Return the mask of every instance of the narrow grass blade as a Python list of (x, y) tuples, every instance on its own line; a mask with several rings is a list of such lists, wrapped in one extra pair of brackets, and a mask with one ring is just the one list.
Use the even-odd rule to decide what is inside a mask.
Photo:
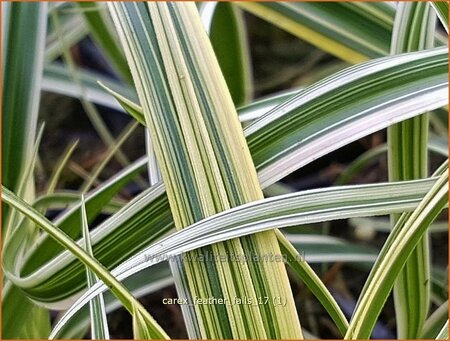
[[(146, 159), (140, 159), (135, 162), (129, 167), (118, 173), (86, 196), (86, 208), (88, 213), (89, 219), (94, 219), (101, 210), (103, 206), (109, 202), (122, 188), (144, 169)], [(44, 234), (37, 244), (32, 255), (24, 261), (22, 268), (24, 274), (31, 272), (44, 264), (53, 257), (64, 249), (59, 246), (53, 240)], [(81, 230), (76, 228), (76, 223), (80, 220), (81, 202), (78, 202), (64, 211), (55, 218), (54, 223), (69, 236), (72, 238), (79, 238)]]
[[(61, 211), (65, 209), (69, 206), (79, 203), (81, 199), (81, 194), (77, 191), (59, 190), (51, 194), (44, 194), (37, 197), (33, 203), (33, 207), (39, 210), (52, 210)], [(117, 199), (112, 199), (109, 203), (104, 206), (103, 207), (101, 212), (108, 215), (114, 214), (118, 211), (125, 205), (124, 201)]]
[[(93, 245), (97, 256), (102, 263), (114, 266), (125, 260), (150, 243), (155, 242), (166, 232), (173, 228), (173, 221), (169, 210), (164, 209), (158, 211), (157, 207), (167, 207), (167, 197), (161, 195), (164, 191), (164, 187), (160, 185), (144, 193), (128, 204), (114, 217), (101, 224), (92, 235)], [(35, 272), (21, 278), (20, 282), (27, 294), (39, 301), (58, 301), (80, 290), (83, 286), (83, 268), (76, 266), (70, 256), (62, 254), (52, 260), (45, 269), (37, 266)], [(388, 204), (391, 193), (410, 193), (406, 196), (393, 203), (401, 212), (413, 207), (430, 186), (430, 179), (423, 182), (404, 183), (399, 187), (394, 186), (392, 192), (383, 185), (378, 190), (385, 195), (380, 198)], [(329, 197), (335, 190), (323, 189), (318, 191), (316, 199)], [(306, 192), (301, 192), (290, 197), (289, 205), (298, 202), (298, 198), (304, 196)], [(360, 187), (349, 186), (349, 197), (357, 196)], [(374, 209), (373, 214), (385, 214), (391, 212), (385, 210), (386, 206)], [(361, 198), (365, 199), (373, 194), (370, 190), (361, 192)], [(64, 268), (71, 273), (70, 277), (61, 272)], [(308, 204), (308, 199), (300, 201), (301, 205)], [(411, 194), (415, 195), (412, 202), (408, 200)], [(6, 263), (6, 269), (14, 269)], [(337, 201), (343, 200), (339, 196)], [(355, 216), (365, 215), (361, 213)], [(11, 255), (15, 252), (7, 252)], [(421, 193), (417, 192), (421, 188)], [(153, 205), (148, 205), (149, 201)], [(283, 200), (283, 197), (277, 199)], [(337, 210), (342, 207), (338, 206)], [(322, 221), (319, 217), (318, 221)]]
[(388, 54), (390, 34), (392, 28), (393, 16), (395, 9), (385, 3), (331, 3), (309, 2), (261, 2), (250, 3), (240, 2), (239, 6), (269, 22), (348, 62), (357, 63), (370, 58), (378, 57)]
[(320, 279), (309, 265), (298, 253), (296, 249), (286, 239), (281, 232), (277, 231), (277, 237), (283, 254), (287, 256), (287, 262), (291, 268), (301, 279), (327, 311), (339, 330), (343, 336), (346, 332), (348, 327), (348, 321), (340, 308), (328, 290)]
[(376, 322), (380, 312), (394, 285), (395, 280), (405, 264), (409, 256), (426, 232), (429, 226), (441, 211), (445, 208), (448, 203), (448, 167), (440, 172), (439, 178), (417, 207), (412, 213), (404, 213), (398, 221), (383, 247), (362, 291), (345, 337), (347, 339), (368, 339)]
[(449, 32), (448, 27), (448, 17), (449, 9), (448, 2), (446, 1), (429, 1), (430, 5), (434, 8), (439, 19), (447, 32), (448, 33)]
[[(182, 229), (198, 220), (242, 203), (262, 198), (262, 193), (257, 178), (233, 104), (208, 38), (204, 32), (197, 10), (192, 3), (150, 3), (145, 4), (115, 3), (109, 6), (127, 56), (164, 180), (177, 229)], [(257, 297), (285, 297), (287, 303), (278, 309), (273, 305), (262, 305), (256, 306), (212, 304), (195, 306), (195, 317), (199, 322), (201, 334), (190, 337), (203, 338), (303, 338), (284, 264), (269, 263), (261, 264), (253, 262), (248, 263), (222, 262), (216, 260), (212, 262), (184, 262), (190, 294), (204, 299), (212, 296), (230, 300), (236, 297), (245, 297), (256, 302)], [(191, 254), (198, 255), (210, 253), (223, 256), (249, 254), (280, 253), (274, 233), (270, 232), (211, 246)]]
[[(389, 125), (440, 107), (448, 103), (448, 65), (447, 48), (431, 50), (383, 58), (349, 68), (311, 86), (295, 95), (286, 94), (287, 100), (267, 112), (244, 130), (254, 162), (259, 173), (260, 183), (263, 188), (269, 185), (323, 155)], [(142, 108), (124, 96), (111, 92), (135, 117), (141, 117)], [(383, 89), (378, 86), (380, 81), (384, 82)]]
[[(30, 157), (27, 164), (24, 168), (23, 172), (19, 178), (16, 191), (21, 197), (28, 198), (34, 198), (34, 179), (33, 177), (40, 144), (43, 135), (44, 125), (42, 125), (38, 133), (36, 141), (30, 154)], [(18, 213), (14, 211), (9, 213), (4, 210), (1, 212), (5, 215), (2, 216), (4, 226), (2, 230), (3, 241), (4, 245), (8, 243), (11, 236), (15, 231)], [(28, 226), (27, 231), (29, 235), (21, 231), (21, 238), (24, 245), (28, 242), (32, 243), (35, 236), (35, 228)]]
[[(67, 66), (70, 75), (73, 81), (81, 91), (80, 102), (87, 116), (104, 144), (108, 146), (112, 146), (115, 144), (115, 140), (107, 126), (95, 106), (87, 100), (86, 94), (82, 84), (79, 79), (76, 66), (72, 56), (70, 53), (66, 40), (61, 31), (61, 25), (59, 15), (57, 11), (50, 11), (50, 17), (57, 33), (61, 43), (64, 48), (63, 53), (63, 59)], [(116, 152), (115, 157), (122, 166), (125, 166), (129, 164), (128, 158), (120, 149)]]
[(348, 242), (342, 239), (320, 234), (300, 234), (286, 234), (285, 236), (294, 247), (300, 251), (301, 251), (305, 261), (309, 264), (318, 263), (333, 263), (337, 262), (352, 263), (364, 263), (369, 264), (374, 262), (378, 253), (376, 249), (369, 247), (363, 246)]
[[(91, 339), (98, 340), (109, 339), (109, 332), (103, 295), (102, 294), (92, 299), (89, 303), (91, 320)], [(82, 227), (84, 244), (84, 248), (88, 255), (93, 258), (93, 254), (88, 225), (88, 222), (84, 198), (82, 194), (81, 203)], [(98, 280), (97, 276), (86, 266), (87, 282), (87, 287), (89, 288), (93, 286)]]
[[(351, 186), (321, 190), (314, 190), (264, 200), (239, 206), (200, 221), (165, 238), (146, 248), (111, 271), (119, 279), (127, 278), (135, 273), (190, 250), (237, 237), (278, 227), (284, 227), (336, 219), (341, 219), (358, 216), (385, 214), (397, 211), (406, 211), (414, 208), (421, 200), (423, 194), (430, 193), (430, 180), (416, 181), (414, 186), (407, 190), (405, 184), (391, 184), (358, 186), (357, 190)], [(67, 312), (61, 321), (67, 321), (93, 297), (99, 293), (105, 291), (107, 287), (100, 284), (93, 287), (81, 297)], [(413, 199), (418, 193), (420, 181), (424, 186), (420, 196)], [(431, 181), (434, 185), (433, 190), (440, 179)], [(187, 254), (182, 257), (194, 257)]]
[(7, 35), (3, 41), (2, 52), (2, 152), (2, 184), (17, 191), (18, 181), (24, 168), (28, 161), (35, 142), (37, 126), (37, 119), (40, 96), (39, 86), (42, 76), (44, 47), (47, 22), (47, 3), (21, 3), (9, 3), (9, 16), (5, 30)]
[[(156, 292), (173, 284), (173, 279), (169, 268), (166, 263), (162, 263), (157, 266), (151, 268), (133, 276), (127, 279), (123, 283), (137, 299)], [(58, 339), (81, 339), (85, 334), (90, 324), (90, 316), (89, 311), (86, 307), (78, 312), (68, 323), (64, 325), (61, 331), (58, 335)], [(110, 292), (105, 292), (104, 295), (106, 310), (108, 314), (122, 307), (122, 305), (118, 299)]]
[[(349, 68), (311, 86), (272, 110), (250, 125), (245, 131), (250, 150), (259, 173), (260, 183), (264, 187), (323, 155), (361, 137), (395, 123), (440, 107), (448, 103), (448, 60), (446, 47), (432, 50), (411, 53), (378, 59)], [(415, 87), (420, 83), (420, 89)], [(378, 86), (383, 82), (383, 87)], [(301, 122), (301, 127), (296, 125)]]
[[(68, 46), (74, 46), (88, 34), (88, 30), (86, 26), (83, 21), (83, 17), (76, 15), (72, 15), (62, 22), (62, 30), (66, 39)], [(45, 57), (44, 57), (46, 65), (47, 64), (55, 60), (63, 54), (64, 47), (61, 43), (55, 30), (51, 30), (53, 31), (48, 32), (46, 40)], [(57, 10), (55, 9), (49, 9), (52, 10)]]
[[(142, 306), (134, 298), (124, 286), (100, 263), (83, 250), (83, 249), (32, 207), (2, 185), (2, 198), (5, 203), (12, 206), (30, 219), (59, 243), (69, 252), (73, 254), (80, 261), (97, 275), (99, 279), (110, 287), (112, 291), (127, 309), (131, 314), (135, 309), (139, 309), (139, 312), (148, 325), (152, 327), (152, 333), (160, 339), (168, 339), (165, 333)], [(51, 334), (49, 338), (54, 338)]]
[(135, 130), (138, 126), (138, 122), (130, 122), (123, 130), (117, 138), (116, 143), (110, 146), (107, 151), (105, 156), (100, 163), (96, 165), (90, 176), (89, 180), (87, 181), (81, 186), (80, 191), (84, 193), (88, 192), (96, 181), (103, 170), (106, 166), (120, 149), (122, 146)]
[(112, 65), (114, 69), (122, 79), (128, 83), (132, 83), (132, 78), (126, 60), (122, 51), (117, 42), (117, 38), (114, 36), (114, 32), (108, 19), (105, 3), (95, 2), (76, 2), (75, 5), (79, 6), (91, 33), (95, 41)]
[(426, 321), (420, 337), (423, 339), (432, 339), (437, 338), (441, 330), (443, 325), (447, 322), (448, 318), (448, 299), (434, 311)]
[(449, 338), (449, 331), (448, 320), (447, 320), (440, 331), (436, 338), (436, 340), (448, 340)]
[(116, 92), (105, 85), (99, 81), (99, 85), (114, 97), (125, 111), (136, 120), (136, 121), (145, 126), (146, 125), (142, 107), (124, 96)]
[(67, 163), (75, 150), (78, 144), (79, 140), (76, 140), (68, 146), (66, 150), (64, 151), (53, 170), (48, 182), (46, 193), (50, 194), (54, 193), (55, 190), (59, 180), (61, 174), (67, 164)]
[(237, 105), (241, 105), (249, 101), (252, 94), (252, 79), (249, 49), (246, 37), (246, 32), (241, 11), (234, 3), (228, 2), (220, 2), (216, 3), (202, 3), (199, 12), (202, 17), (204, 7), (208, 7), (215, 6), (209, 22), (209, 26), (205, 27), (208, 33), (213, 48), (234, 103)]
[[(430, 282), (430, 256), (428, 236), (426, 232), (423, 238), (413, 253), (400, 274), (394, 287), (394, 294), (397, 328), (397, 335), (399, 339), (415, 339), (419, 336), (429, 310)], [(428, 152), (427, 148), (428, 136), (428, 114), (424, 114), (388, 127), (387, 133), (389, 178), (393, 181), (409, 180), (423, 178), (428, 176)], [(394, 24), (391, 46), (391, 54), (417, 51), (433, 47), (436, 22), (436, 16), (429, 3), (425, 2), (398, 3)], [(391, 215), (393, 227), (400, 217), (399, 215)]]
[(55, 63), (51, 63), (44, 66), (44, 73), (41, 85), (42, 90), (60, 94), (77, 98), (84, 98), (89, 101), (119, 111), (123, 111), (122, 107), (116, 102), (111, 100), (110, 97), (98, 83), (100, 82), (104, 84), (108, 87), (137, 102), (137, 96), (135, 90), (129, 86), (111, 78), (90, 70), (78, 69), (77, 71), (78, 83), (74, 82), (70, 71), (67, 66)]

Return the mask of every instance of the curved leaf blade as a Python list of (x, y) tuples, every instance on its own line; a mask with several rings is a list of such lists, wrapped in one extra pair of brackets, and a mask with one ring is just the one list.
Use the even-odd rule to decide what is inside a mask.
[(429, 226), (439, 213), (445, 208), (448, 203), (448, 168), (445, 168), (441, 173), (439, 178), (422, 200), (416, 209), (411, 213), (404, 213), (398, 221), (383, 247), (375, 264), (367, 280), (357, 304), (357, 306), (353, 315), (345, 338), (348, 339), (368, 339), (371, 333), (380, 312), (385, 302), (393, 287), (395, 280), (406, 262), (409, 256)]
[[(89, 302), (91, 321), (91, 335), (92, 339), (97, 340), (109, 339), (109, 332), (106, 314), (105, 301), (104, 303), (103, 293)], [(84, 248), (88, 255), (93, 258), (93, 254), (88, 225), (88, 221), (85, 204), (84, 197), (83, 194), (81, 199), (82, 205), (81, 216), (82, 214), (82, 227), (84, 243)], [(87, 282), (87, 287), (90, 288), (98, 281), (98, 277), (86, 266)]]
[[(397, 327), (397, 335), (399, 339), (418, 339), (429, 309), (430, 285), (430, 256), (428, 235), (426, 233), (411, 255), (403, 270), (400, 274), (394, 287), (394, 297)], [(421, 115), (388, 127), (387, 131), (389, 179), (393, 181), (410, 180), (428, 177), (428, 153), (427, 149), (429, 122), (428, 114), (424, 113)], [(391, 45), (392, 54), (422, 50), (433, 47), (436, 23), (436, 16), (429, 3), (425, 2), (398, 3), (394, 24)], [(394, 226), (400, 215), (391, 215)]]
[(261, 186), (266, 186), (323, 155), (360, 138), (395, 123), (443, 106), (448, 102), (448, 60), (446, 47), (436, 49), (382, 58), (351, 67), (306, 89), (286, 102), (275, 108), (250, 125), (245, 131), (250, 149), (260, 177)]
[[(425, 191), (420, 194), (427, 193), (431, 182), (435, 183), (435, 180), (421, 180), (415, 182), (415, 186), (408, 191), (406, 183), (400, 184), (366, 185), (355, 188), (351, 186), (301, 192), (263, 200), (246, 204), (212, 216), (162, 239), (155, 244), (146, 248), (116, 268), (111, 272), (121, 280), (143, 269), (185, 252), (210, 244), (263, 230), (328, 220), (375, 214), (384, 214), (412, 209), (420, 202), (421, 196), (414, 198), (418, 193), (420, 187)], [(104, 291), (108, 288), (99, 284), (87, 292), (72, 306), (61, 320), (62, 325), (85, 304), (99, 293)], [(53, 333), (59, 332), (57, 327)], [(354, 202), (361, 202), (360, 206)], [(327, 195), (322, 194), (327, 191)]]
[(69, 252), (78, 258), (83, 264), (94, 272), (98, 276), (102, 283), (106, 283), (111, 290), (116, 296), (132, 314), (137, 308), (142, 318), (146, 320), (147, 325), (152, 327), (152, 331), (159, 339), (168, 339), (167, 335), (142, 306), (129, 292), (127, 288), (112, 275), (109, 272), (103, 265), (93, 258), (77, 244), (55, 226), (46, 218), (24, 201), (15, 195), (14, 193), (2, 186), (2, 199), (6, 204), (10, 205), (29, 218), (65, 248)]

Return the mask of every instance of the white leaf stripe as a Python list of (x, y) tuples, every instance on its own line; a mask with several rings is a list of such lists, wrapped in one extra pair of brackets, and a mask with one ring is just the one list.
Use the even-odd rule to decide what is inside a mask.
[[(124, 207), (124, 211), (119, 215), (112, 218), (94, 230), (93, 239), (94, 248), (97, 242), (109, 235), (112, 237), (116, 231), (120, 231), (122, 225), (125, 229), (127, 219), (132, 219), (133, 216), (138, 214), (138, 210), (133, 208), (139, 207), (143, 210), (145, 206), (149, 211), (153, 210), (154, 213), (156, 209), (161, 209), (167, 211), (167, 201), (163, 200), (164, 196), (164, 187), (156, 187), (152, 192), (153, 194), (148, 197), (147, 205), (143, 200), (138, 199), (134, 200)], [(267, 131), (265, 130), (266, 126), (262, 125), (260, 129), (265, 132), (262, 134), (257, 134), (258, 130), (253, 131), (252, 135), (256, 135), (253, 139), (255, 145), (253, 148), (253, 153), (255, 154), (260, 146), (263, 148), (276, 142), (276, 139), (269, 139), (266, 143), (266, 134), (274, 129), (279, 129), (285, 134), (296, 136), (294, 135), (299, 127), (306, 127), (302, 120), (294, 119), (295, 116), (290, 115), (290, 119), (282, 120), (279, 125), (267, 125)], [(425, 52), (420, 52), (411, 57), (406, 56), (392, 57), (390, 58), (400, 58), (404, 61), (414, 63), (414, 59), (418, 59), (415, 62), (419, 64), (418, 68), (420, 71), (420, 65), (424, 64), (426, 59), (431, 58), (437, 51), (429, 51)], [(25, 280), (19, 285), (23, 285), (27, 288), (31, 288), (34, 286), (39, 286), (39, 280), (33, 284), (27, 280)], [(78, 291), (77, 287), (72, 285), (69, 290), (67, 286), (68, 294), (74, 293), (73, 289)], [(278, 109), (274, 109), (273, 114), (279, 117), (276, 111), (279, 110), (284, 110), (282, 105)], [(264, 170), (264, 167), (255, 159), (258, 168)], [(270, 147), (266, 152), (273, 153), (277, 151)], [(154, 226), (159, 230), (165, 228), (163, 226), (158, 227), (156, 221)], [(446, 78), (447, 71), (444, 67), (443, 74)], [(131, 214), (124, 214), (125, 210), (130, 210)], [(301, 159), (296, 161), (302, 164), (305, 163)], [(264, 140), (264, 143), (259, 143), (260, 138)], [(146, 227), (140, 224), (133, 228), (133, 231), (137, 226)], [(273, 154), (268, 154), (267, 158), (271, 159), (270, 155), (275, 155)], [(336, 136), (336, 140), (340, 140), (340, 136)], [(99, 235), (99, 240), (94, 236), (97, 234)], [(42, 295), (47, 295), (47, 300), (50, 298), (47, 293)], [(328, 101), (325, 96), (322, 101)], [(129, 256), (131, 254), (126, 252), (125, 256)], [(317, 129), (321, 129), (320, 123)], [(274, 182), (274, 179), (267, 182)], [(130, 230), (129, 225), (126, 230)], [(59, 283), (63, 283), (61, 278)], [(365, 127), (365, 129), (370, 128), (372, 127)], [(309, 145), (306, 143), (305, 148)], [(426, 55), (422, 58), (422, 54)], [(56, 296), (51, 300), (55, 300)], [(441, 51), (438, 52), (444, 55)], [(145, 163), (145, 160), (141, 162)], [(168, 225), (166, 228), (170, 228)], [(68, 259), (74, 259), (69, 257)], [(298, 111), (293, 112), (298, 113)]]
[[(402, 271), (398, 276), (393, 291), (397, 329), (397, 338), (402, 339), (418, 339), (429, 309), (430, 285), (430, 274), (429, 266), (430, 262), (429, 240), (426, 234), (410, 256)], [(398, 181), (424, 178), (428, 176), (428, 155), (427, 151), (428, 129), (428, 115), (425, 110), (421, 115), (390, 126), (387, 130), (388, 158), (389, 181)], [(436, 23), (436, 16), (428, 2), (406, 2), (398, 4), (395, 18), (391, 43), (391, 54), (410, 52), (428, 49), (434, 47), (434, 42)], [(393, 226), (400, 216), (395, 214), (391, 216)], [(443, 99), (447, 96), (443, 94)]]
[[(166, 3), (128, 4), (111, 4), (111, 10), (127, 55), (147, 123), (164, 180), (176, 227), (180, 229), (207, 216), (244, 202), (262, 197), (256, 174), (237, 116), (233, 115), (234, 107), (207, 37), (204, 32), (195, 8), (192, 4)], [(288, 297), (292, 296), (285, 268), (282, 264), (267, 265), (214, 262), (210, 263), (187, 262), (185, 266), (190, 290), (195, 295), (201, 297), (248, 297), (281, 295)], [(215, 338), (255, 338), (302, 337), (293, 300), (287, 299), (288, 304), (276, 313), (273, 306), (267, 305), (254, 308), (243, 306), (200, 305), (195, 307), (196, 317), (199, 321), (201, 334), (190, 337)], [(279, 252), (276, 239), (272, 232), (210, 246), (194, 253), (205, 252), (210, 249), (217, 253), (261, 253), (265, 250)], [(229, 281), (233, 276), (239, 280)], [(130, 36), (133, 31), (137, 37)], [(219, 322), (228, 320), (229, 324)]]
[[(371, 185), (358, 186), (356, 192), (351, 186), (345, 187), (337, 187), (330, 189), (305, 191), (300, 198), (298, 193), (285, 196), (286, 201), (279, 201), (279, 197), (272, 198), (243, 205), (210, 217), (159, 241), (159, 242), (145, 249), (115, 269), (111, 273), (120, 280), (124, 279), (141, 270), (158, 263), (170, 257), (196, 248), (239, 236), (277, 227), (283, 227), (326, 220), (340, 219), (371, 214), (384, 214), (405, 211), (405, 205), (413, 209), (421, 198), (413, 199), (412, 197), (417, 194), (420, 187), (426, 192), (433, 180), (419, 180), (416, 184), (422, 183), (423, 186), (416, 186), (403, 194), (407, 195), (396, 202), (395, 197), (401, 196), (402, 191), (395, 184)], [(101, 285), (96, 285), (79, 299), (61, 320), (60, 324), (55, 327), (54, 333), (79, 309), (93, 297), (107, 288)], [(248, 213), (248, 224), (243, 217), (235, 214), (240, 211)], [(338, 207), (332, 208), (327, 205), (323, 206), (322, 200), (325, 197), (329, 204), (334, 203)], [(293, 206), (299, 207), (304, 213), (293, 213)], [(386, 186), (396, 190), (387, 192)], [(307, 205), (315, 209), (309, 212)], [(324, 191), (328, 192), (326, 196), (322, 195)], [(361, 190), (362, 186), (367, 192)], [(350, 202), (347, 207), (346, 200)], [(272, 215), (278, 215), (277, 219)]]
[[(96, 340), (109, 339), (109, 332), (106, 314), (105, 302), (102, 294), (89, 301), (91, 322), (91, 338)], [(88, 226), (88, 222), (84, 198), (83, 194), (81, 198), (82, 206), (81, 215), (84, 246), (85, 251), (93, 258), (93, 253), (92, 248)], [(87, 280), (87, 285), (89, 289), (91, 287), (98, 282), (98, 277), (86, 266)]]
[[(221, 226), (230, 219), (239, 223), (241, 218), (235, 218), (232, 212), (237, 211), (247, 211), (256, 210), (265, 215), (277, 212), (277, 207), (284, 207), (289, 213), (289, 209), (293, 213), (297, 212), (296, 207), (301, 211), (307, 211), (304, 215), (297, 213), (305, 219), (316, 219), (312, 221), (324, 221), (319, 218), (307, 217), (311, 212), (307, 210), (306, 205), (314, 207), (328, 207), (326, 203), (331, 202), (338, 206), (344, 200), (353, 200), (355, 195), (367, 199), (367, 194), (374, 200), (379, 200), (381, 205), (380, 209), (375, 208), (374, 212), (380, 212), (376, 215), (383, 214), (385, 207), (389, 207), (388, 199), (395, 200), (391, 203), (400, 210), (413, 207), (430, 186), (434, 180), (430, 179), (416, 181), (388, 184), (361, 185), (341, 186), (294, 193), (265, 199), (263, 201), (242, 205), (231, 210), (214, 216), (216, 220), (221, 220), (219, 226)], [(67, 252), (65, 252), (42, 267), (39, 271), (17, 280), (20, 285), (27, 287), (32, 287), (37, 284), (46, 280), (50, 280), (54, 271), (62, 270), (66, 266), (66, 262), (71, 260), (72, 256)], [(144, 203), (150, 200), (159, 191), (163, 191), (164, 187), (161, 185), (153, 191), (141, 193), (140, 202), (136, 202), (133, 206), (136, 211), (139, 211)], [(109, 231), (96, 229), (92, 232), (91, 237), (93, 242), (97, 239), (102, 239), (102, 234)], [(125, 213), (126, 209), (122, 209), (116, 218), (120, 220), (120, 216)], [(333, 216), (333, 211), (330, 219), (341, 219), (341, 216)], [(222, 216), (227, 216), (230, 215), (228, 220), (223, 220)], [(344, 192), (338, 192), (343, 189), (348, 189)], [(384, 201), (387, 206), (382, 206)], [(332, 194), (336, 199), (331, 198)], [(348, 206), (351, 210), (352, 205)], [(258, 215), (255, 211), (255, 217)]]
[(109, 287), (116, 296), (130, 312), (134, 309), (138, 309), (143, 319), (147, 322), (148, 326), (151, 326), (150, 331), (155, 338), (163, 339), (168, 337), (164, 331), (160, 328), (143, 307), (130, 293), (126, 287), (107, 271), (105, 267), (94, 258), (89, 255), (80, 245), (74, 243), (72, 239), (50, 222), (49, 220), (34, 209), (22, 199), (16, 196), (13, 192), (2, 186), (2, 198), (5, 203), (13, 207), (18, 211), (25, 215), (35, 223), (47, 233), (51, 235), (57, 242), (67, 250), (74, 254), (80, 262), (81, 267), (88, 266), (102, 281), (102, 283), (107, 283)]
[(448, 159), (438, 171), (440, 176), (436, 182), (424, 197), (413, 212), (403, 213), (388, 238), (379, 254), (378, 258), (371, 271), (359, 299), (347, 332), (344, 339), (365, 339), (369, 338), (383, 305), (391, 291), (395, 280), (407, 261), (408, 257), (426, 232), (429, 226), (437, 216), (448, 204)]
[[(260, 182), (264, 187), (317, 158), (345, 144), (363, 136), (365, 130), (373, 132), (386, 127), (391, 123), (403, 120), (444, 105), (448, 102), (448, 81), (447, 76), (448, 60), (446, 47), (437, 49), (383, 58), (349, 68), (306, 89), (286, 102), (275, 108), (250, 125), (245, 131), (251, 152), (258, 170), (264, 167), (264, 171), (260, 172)], [(381, 81), (387, 89), (380, 88)], [(391, 76), (386, 75), (387, 70), (391, 71)], [(326, 93), (326, 101), (321, 100)], [(268, 141), (276, 142), (269, 146)], [(302, 130), (296, 127), (301, 124)]]

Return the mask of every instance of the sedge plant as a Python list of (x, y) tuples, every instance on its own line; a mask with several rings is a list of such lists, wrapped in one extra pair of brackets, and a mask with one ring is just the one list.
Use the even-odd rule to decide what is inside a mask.
[[(114, 336), (107, 315), (122, 306), (133, 316), (130, 328), (135, 339), (166, 339), (173, 337), (137, 298), (174, 284), (180, 304), (187, 336), (193, 339), (288, 339), (321, 338), (321, 330), (311, 330), (306, 307), (294, 284), (300, 281), (324, 311), (337, 336), (344, 339), (369, 339), (392, 293), (394, 299), (395, 323), (398, 339), (448, 338), (447, 273), (432, 262), (430, 235), (446, 232), (441, 216), (448, 204), (447, 130), (448, 102), (448, 3), (318, 2), (204, 3), (182, 2), (34, 3), (2, 3), (2, 244), (3, 279), (2, 336), (9, 339), (78, 338), (107, 339)], [(256, 86), (252, 81), (251, 41), (245, 33), (250, 12), (336, 59), (336, 67), (316, 72), (322, 64), (316, 65), (310, 82), (263, 99), (252, 99)], [(106, 151), (102, 159), (89, 171), (71, 161), (82, 141), (70, 141), (49, 175), (45, 186), (36, 186), (42, 164), (46, 125), (39, 125), (39, 102), (44, 91), (78, 99)], [(315, 161), (386, 128), (387, 140), (351, 161), (333, 186), (297, 191), (282, 180)], [(368, 274), (349, 313), (319, 272), (334, 262), (351, 264)], [(377, 250), (330, 234), (326, 223), (348, 219), (350, 228), (363, 228), (389, 233)], [(89, 37), (115, 77), (81, 68), (74, 56), (73, 48)], [(387, 154), (386, 181), (348, 184), (369, 163)], [(131, 122), (115, 135), (100, 112), (102, 106), (123, 113)], [(136, 159), (127, 155), (124, 144), (140, 130), (145, 153)], [(70, 167), (84, 178), (76, 191), (63, 185), (64, 170)], [(121, 168), (106, 179), (104, 172), (113, 159)], [(139, 189), (135, 195), (123, 195), (131, 182)], [(50, 312), (60, 311), (57, 321), (51, 321)], [(432, 154), (441, 165), (430, 163)]]

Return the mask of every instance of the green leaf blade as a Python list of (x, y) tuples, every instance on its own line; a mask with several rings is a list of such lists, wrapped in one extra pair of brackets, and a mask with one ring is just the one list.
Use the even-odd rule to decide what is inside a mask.
[(43, 58), (47, 17), (47, 7), (45, 3), (11, 3), (9, 11), (10, 17), (8, 21), (9, 27), (5, 29), (7, 36), (3, 46), (2, 71), (2, 96), (2, 183), (6, 186), (15, 190), (21, 173), (29, 157), (36, 137), (37, 123), (37, 116), (40, 96), (39, 85), (42, 75)]
[[(89, 301), (91, 320), (91, 338), (94, 340), (100, 340), (109, 339), (109, 332), (106, 314), (105, 302), (102, 294)], [(81, 209), (83, 238), (84, 242), (84, 247), (87, 253), (93, 258), (93, 253), (88, 225), (88, 221), (85, 204), (84, 196), (82, 195), (81, 201), (82, 203)], [(92, 287), (98, 280), (97, 276), (86, 266), (87, 284), (88, 288)]]
[(108, 58), (111, 63), (122, 79), (129, 83), (132, 81), (129, 69), (125, 58), (121, 49), (117, 42), (117, 39), (113, 36), (113, 32), (110, 26), (111, 26), (106, 17), (107, 13), (104, 12), (104, 5), (96, 2), (77, 2), (76, 5), (79, 6), (94, 39)]
[[(143, 269), (153, 266), (166, 259), (203, 246), (237, 237), (278, 227), (284, 227), (329, 220), (371, 215), (382, 215), (397, 212), (408, 211), (415, 208), (425, 194), (430, 191), (430, 184), (436, 186), (436, 178), (428, 180), (422, 180), (411, 183), (372, 185), (357, 186), (358, 190), (352, 186), (337, 188), (306, 191), (302, 193), (295, 193), (246, 204), (212, 216), (160, 240), (154, 244), (146, 248), (111, 271), (119, 279), (127, 278)], [(89, 299), (106, 290), (105, 285), (98, 284), (85, 293), (68, 311), (62, 320), (69, 320)], [(360, 205), (355, 205), (355, 201), (365, 201)]]
[[(243, 15), (240, 9), (233, 3), (220, 2), (216, 4), (211, 4), (205, 3), (204, 6), (215, 5), (209, 29), (209, 35), (211, 43), (235, 105), (241, 105), (247, 102), (251, 96), (252, 86), (250, 58), (249, 53), (249, 49), (246, 37), (246, 32), (243, 20)], [(199, 14), (202, 15), (201, 9)]]
[[(35, 223), (66, 249), (68, 252), (72, 253), (75, 257), (96, 274), (103, 283), (107, 283), (108, 286), (125, 307), (132, 313), (134, 309), (139, 309), (142, 318), (146, 320), (147, 325), (151, 327), (158, 339), (168, 339), (167, 335), (142, 306), (129, 292), (127, 288), (120, 282), (100, 263), (96, 259), (91, 257), (87, 252), (55, 226), (45, 217), (24, 201), (18, 197), (12, 192), (2, 185), (2, 198), (5, 203), (13, 207), (29, 219)], [(52, 339), (56, 336), (57, 332), (65, 322), (59, 321), (49, 338)], [(13, 280), (14, 276), (11, 272), (6, 275)]]
[[(195, 6), (178, 3), (170, 4), (148, 3), (147, 6), (139, 4), (123, 4), (110, 7), (128, 58), (160, 168), (166, 187), (176, 227), (180, 229), (216, 212), (263, 197), (245, 141), (235, 110), (209, 41), (204, 33)], [(236, 296), (249, 298), (255, 301), (260, 296), (275, 296), (292, 297), (284, 264), (261, 265), (252, 263), (246, 264), (214, 261), (206, 264), (190, 262), (185, 263), (189, 287), (192, 295), (204, 298), (211, 296), (231, 300)], [(293, 301), (287, 298), (287, 305), (276, 312), (272, 305), (262, 305), (255, 308), (242, 305), (200, 305), (195, 307), (196, 318), (199, 322), (201, 334), (191, 337), (212, 338), (273, 338), (286, 337), (301, 338), (301, 331)], [(272, 252), (278, 254), (280, 249), (272, 232), (211, 246), (193, 253), (199, 255), (209, 253), (222, 255), (231, 254)], [(127, 39), (131, 32), (136, 32), (136, 39)], [(234, 277), (240, 279), (236, 281), (226, 280)], [(272, 281), (276, 276), (278, 283)]]
[[(415, 339), (419, 337), (429, 309), (430, 301), (430, 255), (428, 234), (426, 234), (412, 254), (398, 278), (394, 290), (394, 296), (398, 339)], [(387, 133), (389, 178), (393, 181), (418, 179), (428, 177), (428, 113), (424, 114), (388, 127)], [(392, 54), (417, 51), (433, 47), (435, 34), (436, 16), (428, 2), (412, 3), (399, 3), (394, 22), (391, 49)], [(397, 221), (400, 215), (391, 215), (393, 226)]]
[(384, 304), (393, 287), (398, 274), (400, 273), (409, 256), (426, 232), (429, 226), (437, 216), (448, 204), (448, 168), (442, 169), (441, 170), (439, 179), (425, 196), (417, 208), (411, 213), (404, 213), (398, 221), (383, 247), (377, 260), (367, 280), (362, 292), (345, 337), (347, 339), (368, 339)]

